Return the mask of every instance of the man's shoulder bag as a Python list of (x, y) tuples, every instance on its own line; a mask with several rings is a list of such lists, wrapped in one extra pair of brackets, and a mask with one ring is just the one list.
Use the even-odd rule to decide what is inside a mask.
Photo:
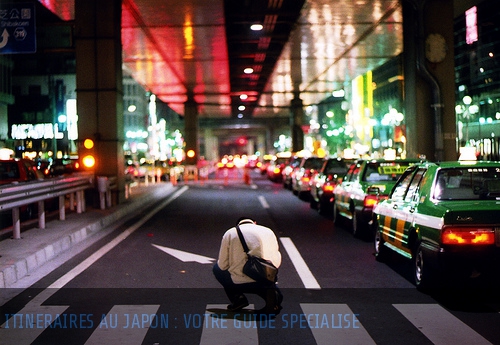
[(236, 229), (244, 250), (248, 257), (248, 259), (243, 268), (243, 273), (256, 281), (262, 283), (277, 283), (278, 269), (271, 261), (249, 254), (249, 249), (244, 238), (242, 232), (237, 224)]

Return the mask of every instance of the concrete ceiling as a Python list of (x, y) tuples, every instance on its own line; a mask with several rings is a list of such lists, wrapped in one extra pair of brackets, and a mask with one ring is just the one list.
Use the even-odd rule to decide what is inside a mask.
[[(123, 67), (140, 83), (182, 115), (185, 102), (190, 94), (198, 104), (201, 118), (238, 118), (238, 114), (247, 119), (262, 117), (288, 117), (291, 99), (298, 93), (305, 106), (316, 104), (330, 95), (332, 91), (348, 85), (353, 78), (375, 68), (402, 51), (402, 16), (400, 0), (122, 0)], [(40, 1), (64, 20), (74, 19), (74, 0)], [(249, 25), (258, 23), (263, 25), (262, 31), (252, 31)], [(246, 67), (253, 68), (254, 73), (244, 74)], [(242, 94), (248, 95), (247, 101), (239, 99)], [(245, 111), (238, 110), (239, 105), (245, 105)]]

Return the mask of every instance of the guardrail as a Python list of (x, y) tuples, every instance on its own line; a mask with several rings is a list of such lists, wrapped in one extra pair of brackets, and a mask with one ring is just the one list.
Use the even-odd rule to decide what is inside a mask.
[(65, 196), (70, 194), (70, 209), (73, 209), (76, 201), (77, 214), (85, 211), (85, 198), (84, 193), (85, 189), (94, 188), (94, 174), (82, 173), (68, 177), (58, 178), (15, 184), (9, 184), (4, 186), (0, 186), (0, 211), (5, 210), (12, 210), (13, 229), (13, 239), (20, 239), (20, 207), (35, 203), (38, 203), (38, 220), (40, 229), (45, 229), (45, 206), (44, 201), (50, 199), (59, 197), (59, 219), (65, 220)]

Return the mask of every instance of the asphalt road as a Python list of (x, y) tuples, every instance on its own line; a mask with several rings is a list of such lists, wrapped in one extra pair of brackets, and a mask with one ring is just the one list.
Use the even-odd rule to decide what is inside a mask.
[[(0, 344), (303, 344), (500, 344), (500, 301), (497, 293), (483, 285), (426, 294), (416, 290), (409, 278), (409, 263), (402, 259), (391, 265), (375, 262), (371, 241), (352, 237), (347, 221), (344, 228), (334, 226), (331, 217), (321, 215), (280, 185), (273, 183), (254, 171), (251, 185), (244, 184), (240, 173), (234, 171), (202, 183), (191, 182), (178, 185), (177, 193), (167, 196), (149, 211), (129, 221), (106, 237), (41, 279), (32, 287), (1, 307), (3, 330), (0, 337)], [(211, 271), (223, 233), (235, 224), (239, 216), (250, 216), (259, 223), (273, 229), (279, 238), (283, 260), (279, 276), (279, 285), (284, 294), (283, 311), (274, 319), (259, 319), (247, 312), (229, 313), (224, 310), (228, 302), (222, 289), (214, 278)], [(263, 302), (256, 296), (249, 296), (251, 307), (260, 308)]]

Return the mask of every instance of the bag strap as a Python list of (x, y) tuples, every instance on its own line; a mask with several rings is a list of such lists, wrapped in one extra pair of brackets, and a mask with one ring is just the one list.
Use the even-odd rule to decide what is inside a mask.
[(249, 249), (247, 245), (243, 235), (239, 227), (239, 225), (236, 225), (236, 229), (240, 240), (242, 245), (245, 252), (246, 253), (248, 254), (249, 250)]

